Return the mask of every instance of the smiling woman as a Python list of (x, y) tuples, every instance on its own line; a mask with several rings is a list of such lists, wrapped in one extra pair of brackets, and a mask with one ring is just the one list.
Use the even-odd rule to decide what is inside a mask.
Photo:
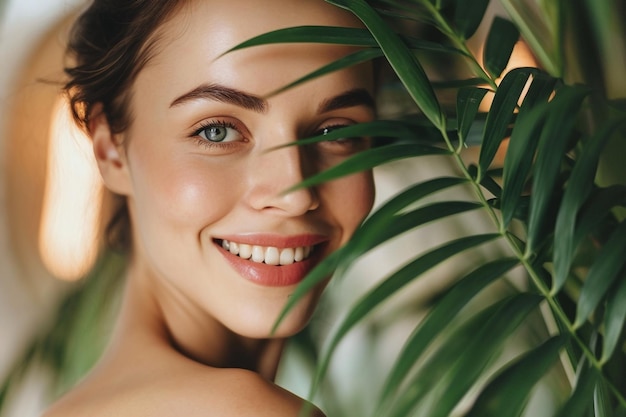
[[(351, 47), (323, 45), (271, 45), (222, 54), (237, 44), (261, 33), (294, 25), (358, 26), (353, 16), (321, 1), (273, 0), (264, 2), (215, 0), (95, 1), (76, 22), (69, 48), (76, 64), (68, 69), (67, 89), (75, 119), (92, 139), (95, 158), (106, 187), (124, 202), (112, 225), (130, 254), (124, 299), (113, 339), (102, 360), (82, 382), (50, 409), (46, 416), (102, 416), (217, 415), (296, 416), (306, 402), (273, 384), (285, 339), (301, 330), (308, 322), (326, 282), (320, 283), (293, 308), (274, 333), (271, 329), (297, 284), (316, 265), (347, 241), (373, 205), (374, 193), (371, 172), (361, 172), (321, 185), (284, 192), (308, 176), (338, 163), (369, 146), (369, 138), (348, 138), (297, 147), (285, 146), (303, 138), (375, 119), (372, 65), (364, 64), (335, 72), (276, 95), (267, 95), (309, 72), (354, 51)], [(313, 407), (311, 415), (323, 415)]]

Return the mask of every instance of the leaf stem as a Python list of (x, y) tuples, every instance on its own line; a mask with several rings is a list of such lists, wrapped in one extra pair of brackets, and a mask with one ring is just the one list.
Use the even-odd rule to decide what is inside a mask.
[(525, 250), (519, 246), (517, 241), (511, 233), (506, 228), (494, 209), (489, 203), (483, 192), (482, 187), (476, 178), (472, 176), (467, 167), (460, 154), (460, 150), (453, 145), (444, 126), (440, 132), (458, 167), (471, 186), (480, 203), (485, 209), (497, 228), (499, 233), (506, 241), (513, 254), (520, 262), (526, 270), (531, 281), (538, 291), (544, 297), (556, 319), (560, 321), (569, 334), (574, 340), (590, 363), (602, 377), (607, 386), (614, 395), (621, 405), (626, 407), (626, 400), (622, 394), (602, 372), (602, 364), (596, 357), (587, 345), (580, 337), (577, 333), (573, 324), (569, 319), (557, 300), (548, 287), (543, 281), (533, 264), (531, 255), (525, 253)]
[(494, 79), (485, 71), (476, 58), (474, 54), (468, 47), (464, 39), (455, 32), (438, 10), (429, 0), (420, 0), (421, 4), (430, 12), (433, 17), (436, 26), (453, 44), (460, 51), (467, 57), (470, 68), (474, 75), (482, 79), (495, 91), (497, 85)]

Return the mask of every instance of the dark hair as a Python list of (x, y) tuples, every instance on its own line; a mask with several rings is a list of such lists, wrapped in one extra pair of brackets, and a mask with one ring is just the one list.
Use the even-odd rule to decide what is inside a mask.
[[(158, 39), (154, 31), (186, 0), (94, 0), (92, 4), (78, 17), (71, 30), (66, 53), (73, 59), (72, 65), (65, 68), (65, 73), (70, 77), (63, 88), (68, 96), (73, 117), (79, 126), (88, 132), (88, 120), (96, 104), (101, 104), (112, 133), (120, 133), (128, 129), (132, 121), (132, 115), (130, 111), (131, 87), (137, 75), (154, 54), (154, 49)], [(107, 240), (112, 247), (127, 250), (130, 242), (130, 234), (127, 205), (122, 198), (107, 227)]]

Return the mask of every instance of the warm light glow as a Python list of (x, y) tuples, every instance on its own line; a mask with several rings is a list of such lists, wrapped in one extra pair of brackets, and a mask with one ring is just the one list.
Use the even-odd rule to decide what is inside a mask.
[(65, 99), (60, 97), (53, 111), (48, 157), (46, 182), (39, 238), (39, 247), (42, 259), (45, 265), (54, 276), (64, 279), (76, 279), (82, 277), (92, 267), (98, 252), (98, 235), (102, 196), (103, 190), (91, 148), (91, 143), (74, 123), (71, 118), (68, 105)]
[[(501, 81), (508, 72), (515, 68), (532, 67), (537, 67), (538, 64), (527, 44), (522, 41), (518, 41), (515, 45), (508, 63), (506, 67), (502, 73), (501, 77), (495, 80), (496, 84), (499, 85)], [(488, 112), (493, 101), (493, 94), (491, 93), (486, 95), (484, 99), (481, 103), (479, 109), (482, 112)], [(518, 105), (520, 106), (530, 86), (533, 77), (530, 78), (522, 92), (518, 101)], [(484, 44), (483, 44), (479, 53), (478, 56), (482, 58), (483, 54)]]

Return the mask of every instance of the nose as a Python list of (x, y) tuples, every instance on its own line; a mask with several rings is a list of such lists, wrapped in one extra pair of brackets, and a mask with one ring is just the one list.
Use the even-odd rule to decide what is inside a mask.
[(298, 216), (319, 208), (319, 199), (315, 188), (300, 188), (290, 191), (286, 190), (300, 183), (306, 175), (310, 174), (306, 158), (300, 146), (290, 146), (282, 148), (262, 151), (255, 155), (249, 174), (249, 186), (246, 199), (250, 207), (256, 210), (271, 211), (281, 215), (290, 216)]

